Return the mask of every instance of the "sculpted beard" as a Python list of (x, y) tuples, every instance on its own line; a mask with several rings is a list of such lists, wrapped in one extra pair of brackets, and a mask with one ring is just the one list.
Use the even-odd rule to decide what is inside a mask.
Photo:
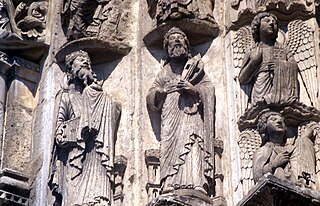
[(168, 53), (170, 58), (186, 58), (188, 55), (188, 50), (186, 45), (181, 44), (177, 43), (178, 44), (175, 44), (171, 46), (169, 46), (168, 51), (169, 49)]

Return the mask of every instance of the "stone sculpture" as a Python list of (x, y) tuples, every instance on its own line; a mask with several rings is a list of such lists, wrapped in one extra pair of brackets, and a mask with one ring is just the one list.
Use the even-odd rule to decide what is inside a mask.
[(7, 1), (1, 0), (0, 3), (0, 39), (21, 39), (18, 35), (14, 33), (12, 26), (10, 22), (10, 19), (8, 10), (8, 6), (6, 2)]
[[(32, 2), (28, 7), (26, 3), (22, 2), (19, 4), (15, 12), (15, 18), (17, 22), (17, 26), (20, 31), (21, 31), (21, 35), (25, 36), (28, 38), (37, 38), (42, 37), (45, 35), (46, 25), (46, 16), (48, 9), (48, 2), (46, 1), (41, 1), (37, 2)], [(28, 15), (23, 15), (26, 14)]]
[(264, 101), (268, 104), (284, 104), (291, 103), (298, 98), (298, 83), (297, 81), (298, 67), (293, 57), (288, 58), (289, 51), (282, 45), (276, 41), (278, 30), (277, 18), (273, 15), (268, 13), (261, 13), (256, 16), (252, 22), (253, 36), (257, 46), (250, 51), (244, 59), (243, 65), (239, 75), (239, 82), (242, 84), (252, 84), (252, 89), (250, 99), (252, 104), (255, 104), (260, 101)]
[(11, 0), (1, 0), (0, 3), (1, 12), (0, 27), (0, 38), (4, 39), (19, 40), (26, 39), (30, 39), (40, 41), (44, 41), (43, 36), (44, 38), (46, 27), (46, 16), (48, 9), (48, 2), (44, 1), (32, 2), (30, 5), (23, 1), (19, 3), (19, 4), (15, 9)]
[[(296, 3), (305, 4), (308, 6), (309, 6), (314, 2), (311, 0), (297, 0), (299, 1), (283, 0), (278, 1), (270, 0), (246, 0), (246, 6), (249, 8), (255, 9), (259, 9), (260, 7), (267, 6), (270, 4), (281, 5), (286, 5), (284, 6), (289, 7), (292, 5), (290, 4)], [(231, 6), (234, 7), (238, 7), (241, 1), (244, 1), (242, 0), (232, 0), (231, 2)]]
[(203, 63), (199, 55), (192, 57), (189, 48), (189, 42), (184, 32), (174, 26), (166, 34), (164, 38), (164, 48), (167, 53), (167, 58), (162, 66), (162, 69), (156, 78), (147, 96), (147, 103), (151, 113), (161, 116), (161, 131), (160, 168), (161, 190), (162, 194), (184, 189), (196, 190), (208, 195), (212, 194), (212, 183), (214, 167), (214, 148), (213, 144), (214, 138), (214, 88), (211, 82), (203, 70)]
[(66, 65), (68, 81), (68, 87), (60, 91), (57, 95), (58, 104), (57, 115), (57, 122), (54, 140), (54, 145), (50, 178), (49, 185), (56, 200), (56, 205), (112, 205), (113, 199), (113, 193), (112, 189), (113, 181), (114, 155), (114, 149), (116, 137), (116, 132), (121, 110), (120, 104), (104, 93), (96, 78), (95, 74), (92, 70), (89, 56), (87, 52), (81, 50), (72, 53), (66, 56)]
[(65, 15), (64, 19), (67, 26), (67, 38), (70, 40), (76, 40), (85, 37), (91, 37), (110, 38), (111, 33), (117, 33), (117, 27), (119, 27), (120, 21), (124, 21), (125, 17), (120, 15), (126, 13), (125, 8), (122, 7), (122, 1), (112, 0), (96, 0), (92, 1), (86, 0), (82, 1), (78, 0), (66, 0), (64, 4), (64, 8), (62, 13)]
[[(248, 97), (249, 107), (261, 102), (265, 102), (270, 105), (287, 105), (299, 100), (302, 94), (304, 99), (308, 99), (308, 104), (315, 105), (317, 101), (318, 81), (313, 75), (316, 71), (316, 67), (314, 49), (314, 44), (312, 39), (313, 33), (311, 29), (304, 22), (297, 20), (289, 23), (288, 28), (288, 38), (285, 45), (276, 41), (279, 29), (277, 17), (267, 12), (263, 12), (255, 16), (251, 26), (254, 42), (249, 34), (250, 28), (242, 28), (239, 32), (233, 44), (234, 48), (234, 62), (236, 68), (240, 68), (239, 81), (243, 89)], [(298, 72), (301, 76), (302, 82), (298, 82)], [(303, 30), (303, 35), (298, 34)]]
[[(186, 0), (188, 1), (180, 0), (171, 1), (169, 0), (157, 0), (159, 1), (149, 0), (150, 10), (152, 10), (152, 7), (155, 7), (155, 13), (151, 16), (155, 16), (157, 24), (160, 24), (167, 21), (174, 20), (178, 20), (184, 18), (192, 19), (207, 20), (211, 22), (215, 23), (213, 15), (214, 4), (214, 0), (203, 1), (195, 0)], [(155, 5), (156, 2), (156, 7)]]
[[(317, 104), (318, 83), (316, 77), (312, 77), (317, 72), (314, 50), (313, 33), (310, 27), (300, 20), (291, 21), (288, 25), (287, 34), (279, 32), (279, 24), (275, 15), (266, 12), (262, 12), (254, 17), (251, 27), (242, 27), (238, 32), (233, 43), (234, 51), (234, 62), (235, 68), (240, 70), (238, 79), (248, 101), (247, 108), (238, 121), (240, 132), (240, 137), (238, 142), (240, 150), (241, 178), (242, 189), (245, 195), (261, 177), (269, 173), (275, 176), (289, 181), (302, 187), (306, 187), (316, 190), (319, 186), (319, 173), (317, 167), (318, 157), (318, 130), (320, 119), (319, 112), (313, 105)], [(285, 44), (281, 44), (276, 39), (281, 33)]]
[[(278, 112), (266, 112), (259, 117), (258, 130), (260, 132), (262, 140), (262, 145), (255, 153), (253, 157), (253, 176), (255, 181), (258, 181), (260, 177), (269, 172), (280, 178), (288, 180), (299, 184), (302, 186), (317, 189), (315, 184), (319, 184), (316, 175), (317, 172), (316, 167), (316, 158), (319, 158), (318, 150), (316, 153), (314, 146), (318, 147), (318, 140), (315, 141), (314, 130), (317, 129), (317, 134), (320, 126), (315, 123), (310, 124), (300, 132), (294, 141), (290, 141), (290, 138), (287, 139), (286, 134), (287, 129), (284, 121), (284, 117)], [(317, 135), (316, 138), (320, 138)]]

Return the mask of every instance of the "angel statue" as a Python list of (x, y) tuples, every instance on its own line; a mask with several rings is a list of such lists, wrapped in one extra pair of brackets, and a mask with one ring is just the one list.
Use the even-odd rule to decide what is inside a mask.
[(301, 187), (306, 187), (315, 190), (319, 189), (320, 183), (320, 132), (320, 124), (313, 121), (302, 121), (299, 125), (297, 130), (292, 129), (296, 127), (289, 123), (292, 122), (290, 114), (282, 114), (284, 111), (274, 111), (270, 109), (264, 109), (259, 114), (257, 118), (257, 125), (256, 129), (246, 131), (241, 134), (239, 143), (241, 160), (241, 174), (245, 192), (246, 192), (265, 174), (270, 173), (279, 178), (292, 182)]
[(161, 128), (160, 137), (161, 137), (160, 156), (160, 164), (161, 194), (169, 193), (183, 189), (200, 192), (203, 195), (209, 196), (213, 193), (212, 188), (212, 184), (214, 168), (214, 150), (213, 146), (214, 136), (214, 88), (204, 70), (200, 55), (192, 57), (189, 48), (189, 42), (185, 33), (176, 27), (174, 27), (167, 32), (164, 38), (164, 49), (166, 50), (168, 57), (147, 95), (147, 103), (150, 112), (161, 119), (160, 125), (157, 126)]
[(250, 27), (252, 28), (244, 27), (240, 29), (233, 43), (234, 57), (234, 64), (235, 68), (240, 70), (238, 78), (246, 97), (242, 99), (242, 104), (247, 104), (247, 107), (251, 107), (261, 102), (267, 103), (268, 105), (277, 106), (289, 105), (295, 102), (300, 101), (309, 105), (317, 106), (318, 102), (318, 87), (317, 70), (314, 50), (313, 33), (310, 27), (305, 23), (300, 20), (296, 20), (289, 23), (288, 28), (287, 40), (285, 35), (280, 36), (284, 39), (284, 44), (277, 41), (278, 34), (281, 34), (276, 16), (267, 12), (263, 12), (255, 16)]
[(105, 93), (96, 78), (95, 74), (92, 70), (89, 56), (87, 52), (80, 50), (71, 53), (66, 56), (66, 68), (67, 72), (68, 86), (60, 90), (56, 97), (57, 102), (56, 115), (56, 129), (54, 135), (54, 139), (51, 164), (51, 171), (48, 184), (52, 192), (56, 199), (54, 205), (61, 206), (69, 206), (100, 205), (109, 206), (113, 205), (113, 193), (112, 189), (114, 182), (113, 172), (114, 162), (114, 152), (117, 128), (120, 117), (121, 108), (120, 104)]

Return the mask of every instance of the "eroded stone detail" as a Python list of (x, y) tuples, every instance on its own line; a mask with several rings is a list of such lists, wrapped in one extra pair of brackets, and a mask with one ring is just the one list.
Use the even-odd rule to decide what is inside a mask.
[(212, 182), (214, 178), (214, 105), (215, 99), (214, 92), (214, 88), (210, 80), (204, 72), (200, 55), (192, 57), (189, 51), (189, 43), (185, 34), (180, 30), (174, 27), (165, 35), (164, 42), (164, 48), (168, 55), (147, 96), (147, 101), (150, 111), (161, 116), (161, 138), (160, 165), (161, 193), (164, 194), (185, 189), (198, 192), (206, 197), (214, 195), (214, 190)]
[(68, 81), (68, 86), (59, 91), (56, 98), (58, 107), (57, 111), (57, 122), (54, 139), (54, 145), (52, 161), (51, 173), (49, 181), (49, 185), (56, 198), (56, 205), (83, 205), (87, 204), (100, 205), (113, 205), (114, 166), (114, 157), (115, 137), (120, 116), (121, 108), (120, 104), (104, 93), (94, 73), (91, 68), (91, 63), (88, 53), (81, 50), (72, 53), (66, 56), (66, 69)]
[[(243, 90), (247, 97), (248, 103), (248, 108), (260, 101), (265, 102), (270, 105), (282, 105), (289, 104), (299, 99), (302, 94), (307, 104), (317, 106), (318, 81), (316, 77), (313, 77), (317, 70), (314, 50), (313, 33), (310, 27), (302, 21), (298, 20), (290, 22), (288, 26), (288, 39), (284, 45), (276, 41), (278, 34), (279, 28), (276, 16), (266, 13), (261, 13), (256, 16), (251, 25), (252, 29), (245, 27), (239, 30), (234, 42), (233, 41), (234, 57), (234, 66), (240, 70), (238, 78)], [(298, 83), (298, 73), (301, 75), (302, 81)], [(303, 35), (299, 35), (299, 31), (303, 31)], [(250, 35), (252, 30), (253, 37)]]
[[(17, 7), (15, 13), (15, 19), (17, 22), (17, 28), (21, 30), (21, 34), (22, 36), (27, 38), (40, 40), (40, 39), (44, 40), (43, 37), (45, 36), (46, 26), (46, 17), (48, 10), (48, 2), (46, 1), (40, 1), (38, 2), (33, 2), (29, 5), (25, 4), (27, 3), (21, 2)], [(28, 15), (23, 15), (26, 13)]]
[[(256, 15), (251, 25), (254, 42), (250, 39), (248, 32), (250, 30), (247, 26), (240, 30), (233, 45), (235, 65), (242, 64), (239, 76), (239, 81), (247, 96), (249, 103), (247, 109), (237, 122), (241, 133), (239, 140), (241, 167), (241, 178), (242, 188), (245, 194), (260, 178), (269, 173), (281, 179), (286, 180), (300, 187), (318, 190), (319, 186), (318, 156), (319, 156), (318, 142), (320, 141), (318, 137), (320, 112), (314, 107), (306, 105), (298, 100), (302, 94), (301, 89), (304, 85), (310, 105), (317, 103), (317, 80), (306, 75), (316, 74), (316, 68), (313, 50), (314, 44), (311, 37), (312, 32), (304, 22), (298, 21), (290, 22), (288, 26), (288, 40), (285, 47), (276, 41), (279, 26), (275, 15), (264, 12)], [(244, 51), (236, 47), (247, 41), (252, 47)], [(301, 50), (308, 52), (308, 48), (311, 52), (300, 58)], [(298, 72), (302, 79), (302, 83), (298, 81)], [(239, 57), (245, 53), (243, 61)], [(299, 30), (305, 34), (297, 35)], [(303, 42), (301, 35), (305, 37)], [(244, 40), (239, 41), (240, 37)]]
[(182, 0), (177, 0), (173, 1), (163, 0), (156, 1), (150, 0), (152, 1), (148, 1), (149, 5), (149, 11), (151, 12), (151, 16), (155, 16), (154, 17), (158, 25), (165, 22), (172, 20), (177, 20), (185, 18), (190, 19), (207, 20), (207, 21), (215, 23), (215, 20), (213, 16), (214, 0), (207, 1), (191, 0), (184, 1)]
[(92, 1), (86, 0), (82, 1), (78, 0), (64, 0), (63, 16), (66, 28), (66, 35), (69, 40), (75, 40), (86, 37), (94, 37), (104, 39), (115, 38), (119, 40), (123, 40), (125, 31), (120, 31), (123, 25), (127, 18), (128, 12), (126, 8), (127, 5), (122, 1), (118, 0), (96, 0)]

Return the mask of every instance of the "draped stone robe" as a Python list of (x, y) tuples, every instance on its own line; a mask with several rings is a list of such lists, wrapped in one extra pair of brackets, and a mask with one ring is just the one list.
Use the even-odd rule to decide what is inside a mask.
[[(54, 146), (49, 185), (54, 195), (58, 195), (62, 196), (62, 206), (85, 205), (112, 205), (113, 199), (112, 194), (112, 190), (114, 158), (114, 149), (116, 132), (121, 110), (120, 104), (116, 102), (106, 95), (101, 91), (97, 91), (89, 86), (84, 89), (83, 94), (77, 91), (67, 90), (60, 92), (59, 96), (60, 102), (58, 111), (57, 130), (55, 136), (61, 135), (68, 139), (68, 143), (64, 145), (54, 144)], [(69, 125), (74, 133), (66, 132)], [(79, 119), (74, 125), (69, 123)]]
[[(180, 75), (173, 73), (168, 63), (158, 75), (147, 96), (147, 100), (150, 110), (161, 116), (161, 137), (160, 170), (162, 193), (170, 192), (174, 189), (199, 189), (208, 192), (209, 184), (207, 177), (213, 177), (214, 163), (213, 139), (214, 137), (214, 89), (211, 82), (204, 72), (202, 68), (196, 68), (189, 80), (200, 94), (195, 96), (170, 90), (165, 99), (157, 100), (156, 93), (160, 88), (169, 90), (179, 81)], [(189, 63), (193, 62), (192, 58)]]
[[(265, 101), (267, 104), (280, 106), (278, 105), (290, 104), (298, 99), (298, 67), (296, 63), (293, 58), (287, 59), (288, 51), (282, 44), (276, 42), (275, 46), (271, 47), (263, 44), (258, 44), (253, 50), (261, 49), (262, 54), (262, 58), (260, 63), (243, 83), (244, 84), (249, 84), (252, 88), (250, 97), (250, 103), (254, 105), (258, 102)], [(250, 52), (248, 52), (244, 60), (243, 68), (247, 66), (251, 60), (250, 57)]]

